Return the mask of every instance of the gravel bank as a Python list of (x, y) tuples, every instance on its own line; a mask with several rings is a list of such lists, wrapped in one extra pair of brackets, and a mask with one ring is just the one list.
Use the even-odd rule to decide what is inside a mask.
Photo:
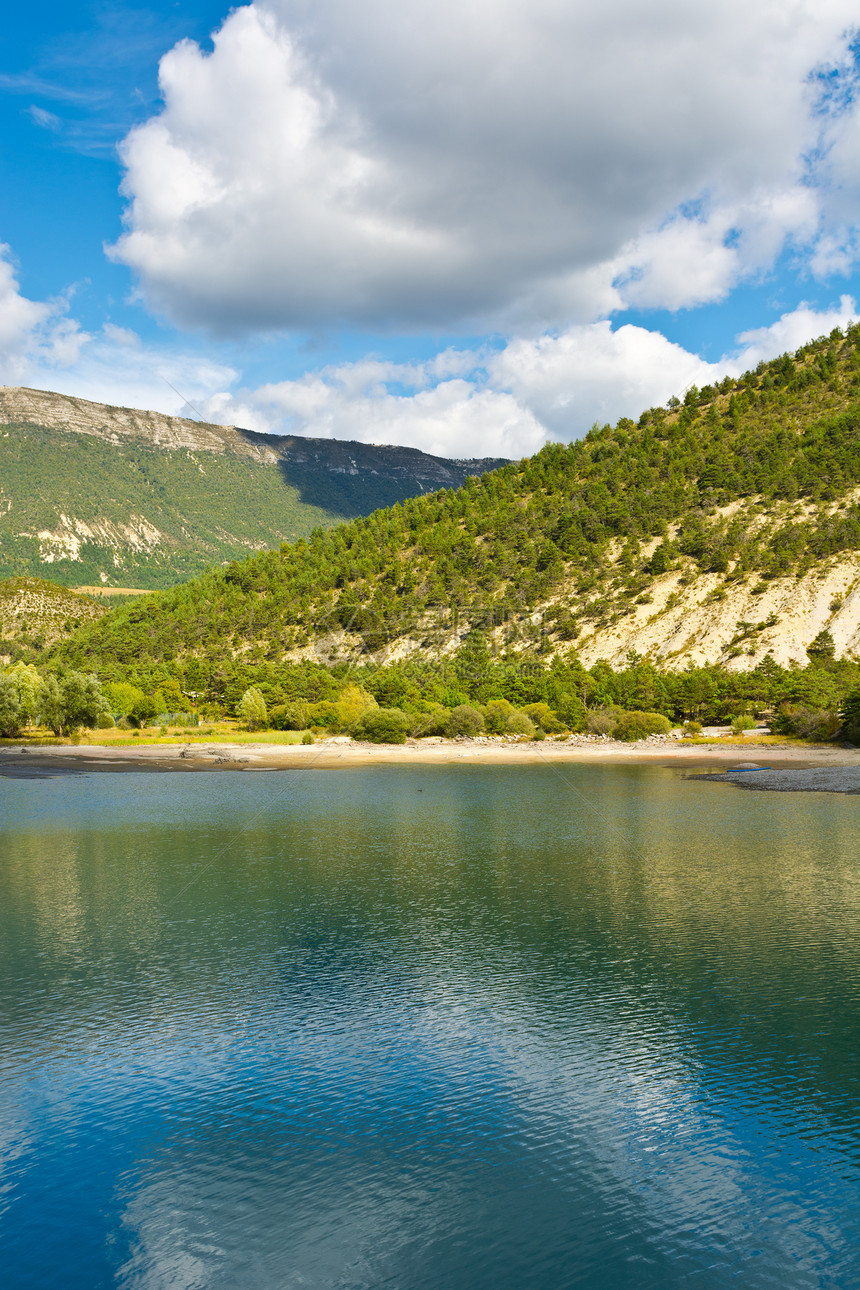
[(832, 766), (809, 768), (787, 768), (737, 769), (719, 773), (689, 775), (690, 779), (729, 783), (746, 790), (784, 792), (822, 792), (852, 794), (860, 794), (860, 766)]

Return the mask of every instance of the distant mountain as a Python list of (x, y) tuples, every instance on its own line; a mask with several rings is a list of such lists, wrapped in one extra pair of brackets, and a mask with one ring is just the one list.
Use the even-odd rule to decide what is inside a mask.
[(106, 674), (133, 672), (143, 684), (166, 670), (217, 696), (234, 674), (238, 684), (273, 675), (288, 660), (342, 664), (351, 659), (424, 665), (479, 645), (518, 667), (539, 668), (576, 653), (587, 666), (601, 659), (622, 667), (632, 650), (669, 670), (719, 663), (733, 671), (753, 669), (770, 655), (783, 666), (805, 665), (809, 656), (849, 658), (860, 653), (860, 326), (852, 326), (716, 387), (689, 390), (684, 400), (591, 431), (582, 442), (548, 445), (534, 457), (471, 480), (460, 490), (414, 499), (287, 547), (209, 572), (186, 585), (117, 610), (59, 647), (64, 656)]
[(286, 542), (412, 496), (460, 487), (467, 478), (503, 464), (504, 459), (472, 461), (437, 458), (412, 449), (289, 436), (272, 436), (139, 410), (113, 407), (53, 393), (0, 386), (0, 578), (18, 575), (43, 576), (67, 586), (97, 584), (149, 588), (167, 587), (207, 568)]

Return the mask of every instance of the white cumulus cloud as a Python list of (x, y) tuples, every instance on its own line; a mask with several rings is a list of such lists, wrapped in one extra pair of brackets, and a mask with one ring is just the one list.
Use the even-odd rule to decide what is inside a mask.
[(539, 326), (564, 326), (630, 303), (676, 308), (722, 298), (739, 279), (767, 267), (788, 240), (814, 252), (818, 239), (836, 238), (844, 259), (831, 250), (827, 264), (843, 263), (855, 223), (857, 109), (851, 97), (823, 114), (816, 70), (828, 66), (849, 77), (848, 42), (857, 7), (847, 0), (795, 0), (787, 6), (760, 0), (607, 0), (599, 7), (588, 0), (364, 0), (260, 0), (232, 11), (215, 36), (212, 53), (184, 40), (161, 59), (162, 112), (134, 129), (123, 143), (128, 227), (111, 253), (137, 271), (146, 301), (179, 322), (225, 332), (338, 325), (418, 327), (529, 318)]
[(87, 337), (76, 322), (67, 316), (68, 300), (64, 298), (48, 301), (34, 301), (22, 294), (8, 244), (0, 244), (0, 381), (7, 384), (21, 384), (35, 368), (61, 368), (75, 361)]
[(571, 440), (583, 435), (595, 421), (614, 423), (621, 415), (636, 418), (646, 407), (665, 404), (669, 397), (744, 371), (854, 319), (855, 300), (844, 295), (837, 307), (818, 311), (802, 304), (766, 327), (738, 335), (736, 349), (712, 364), (657, 333), (631, 324), (613, 329), (609, 322), (575, 325), (559, 333), (511, 340), (498, 351), (447, 350), (427, 363), (401, 364), (368, 359), (312, 371), (298, 379), (214, 395), (199, 406), (209, 419), (260, 431), (405, 445), (448, 457), (506, 456), (514, 459), (536, 452), (548, 438)]

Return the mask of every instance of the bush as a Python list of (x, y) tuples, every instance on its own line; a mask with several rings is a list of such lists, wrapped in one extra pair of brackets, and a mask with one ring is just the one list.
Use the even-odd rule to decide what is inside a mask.
[(703, 726), (697, 721), (691, 719), (684, 723), (683, 732), (684, 736), (690, 738), (698, 738), (702, 736), (703, 732)]
[(565, 727), (547, 703), (542, 702), (525, 705), (522, 710), (538, 728), (547, 734), (555, 734), (562, 733)]
[(624, 712), (618, 719), (612, 731), (612, 735), (616, 739), (626, 741), (635, 741), (656, 734), (668, 734), (671, 728), (669, 720), (661, 714), (650, 712)]
[(352, 683), (347, 683), (338, 696), (335, 704), (338, 717), (338, 728), (348, 728), (354, 725), (366, 712), (377, 708), (377, 703), (374, 697), (361, 687)]
[(334, 731), (340, 730), (342, 724), (340, 712), (337, 704), (329, 701), (323, 701), (318, 703), (310, 705), (307, 710), (307, 719), (308, 725)]
[(777, 733), (784, 734), (815, 742), (824, 742), (834, 739), (839, 732), (842, 722), (839, 716), (828, 710), (810, 708), (804, 705), (782, 704), (772, 727)]
[(515, 735), (533, 737), (536, 729), (535, 725), (525, 712), (515, 710), (508, 720), (506, 733)]
[(270, 728), (284, 731), (288, 730), (292, 731), (305, 730), (308, 724), (308, 712), (307, 705), (300, 703), (291, 703), (274, 706), (269, 712), (268, 719)]
[(471, 705), (463, 704), (452, 709), (445, 728), (445, 733), (448, 738), (465, 737), (474, 737), (483, 732), (485, 725), (483, 715)]
[(731, 718), (731, 725), (734, 733), (742, 733), (745, 731), (755, 729), (756, 725), (755, 719), (746, 714), (741, 714)]
[(611, 733), (615, 726), (621, 713), (621, 709), (611, 708), (599, 708), (588, 712), (586, 719), (586, 728), (588, 732), (597, 735), (607, 735)]
[(510, 732), (510, 722), (517, 711), (510, 702), (504, 699), (490, 699), (483, 708), (484, 720), (487, 733), (494, 735), (500, 735)]
[(428, 703), (425, 711), (415, 713), (410, 716), (409, 734), (415, 737), (439, 736), (445, 734), (451, 710), (439, 704)]
[(312, 734), (308, 729), (303, 734), (301, 741), (302, 745), (312, 745), (314, 742), (314, 738)]
[(111, 729), (116, 727), (116, 723), (113, 717), (110, 713), (104, 712), (99, 715), (96, 724), (96, 728), (102, 730)]
[(357, 739), (376, 743), (401, 744), (406, 742), (408, 723), (408, 718), (401, 710), (389, 708), (373, 708), (366, 711), (359, 717), (352, 729), (353, 736)]
[(533, 736), (535, 728), (535, 724), (525, 712), (517, 710), (507, 699), (491, 699), (483, 708), (486, 729), (489, 734), (500, 735), (508, 734)]

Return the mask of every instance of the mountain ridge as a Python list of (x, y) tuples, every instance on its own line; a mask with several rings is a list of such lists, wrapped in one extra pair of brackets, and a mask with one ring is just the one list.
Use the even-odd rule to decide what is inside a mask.
[(256, 550), (264, 550), (413, 495), (461, 486), (467, 477), (497, 467), (505, 459), (455, 460), (435, 457), (410, 448), (294, 436), (274, 436), (18, 387), (0, 387), (0, 576), (46, 576), (63, 585), (99, 584), (162, 588)]

